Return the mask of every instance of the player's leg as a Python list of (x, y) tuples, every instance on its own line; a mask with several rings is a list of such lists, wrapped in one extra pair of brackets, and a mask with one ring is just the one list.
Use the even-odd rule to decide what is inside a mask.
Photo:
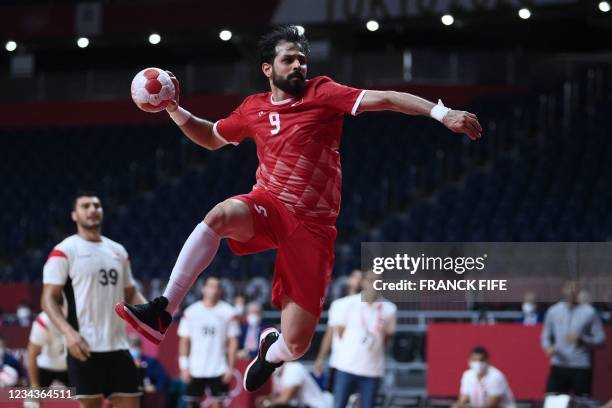
[(78, 399), (80, 408), (102, 408), (103, 402), (103, 397), (95, 397), (93, 398), (80, 398)]
[(39, 380), (39, 386), (43, 388), (46, 388), (50, 386), (53, 381), (55, 377), (53, 372), (49, 370), (42, 368), (39, 367), (39, 374), (38, 372)]
[(118, 304), (115, 309), (119, 316), (125, 320), (148, 339), (157, 344), (163, 339), (166, 330), (172, 319), (172, 315), (203, 270), (211, 263), (218, 250), (221, 238), (230, 238), (239, 242), (245, 242), (252, 238), (254, 234), (253, 222), (251, 212), (245, 203), (237, 199), (228, 199), (217, 205), (207, 214), (203, 222), (199, 223), (187, 239), (179, 254), (163, 296), (143, 305), (130, 305), (123, 303)]
[(283, 306), (281, 316), (281, 333), (277, 341), (272, 344), (266, 355), (266, 360), (272, 363), (278, 363), (282, 361), (292, 361), (298, 359), (305, 354), (308, 349), (318, 321), (318, 317), (309, 312), (290, 299), (285, 295), (283, 299)]
[(579, 368), (571, 368), (572, 373), (571, 378), (571, 388), (575, 396), (587, 398), (591, 396), (592, 384), (592, 369), (588, 368), (583, 369)]
[(185, 243), (179, 254), (163, 296), (169, 301), (167, 309), (171, 314), (176, 310), (200, 274), (212, 261), (217, 252), (222, 238), (230, 238), (240, 242), (248, 241), (253, 235), (253, 223), (250, 210), (244, 202), (236, 199), (228, 199), (217, 205), (206, 215), (202, 223), (198, 224)]
[(570, 380), (565, 371), (563, 367), (560, 367), (552, 365), (550, 371), (546, 387), (546, 393), (553, 394), (570, 394)]
[(98, 375), (104, 379), (104, 387), (107, 397), (112, 403), (114, 407), (125, 408), (136, 408), (140, 406), (140, 402), (142, 395), (142, 377), (133, 359), (127, 350), (119, 350), (110, 352), (100, 353), (101, 357), (104, 361), (104, 368), (99, 371)]
[(269, 378), (275, 369), (287, 361), (297, 360), (307, 352), (319, 318), (298, 305), (286, 296), (284, 296), (281, 317), (281, 333), (274, 329), (265, 330), (260, 337), (260, 350), (258, 355), (247, 368), (244, 378), (244, 388), (248, 391), (253, 392), (260, 388)]
[(110, 398), (114, 408), (139, 408), (140, 404), (140, 397), (114, 395)]
[(229, 389), (228, 384), (223, 383), (223, 377), (219, 376), (210, 379), (208, 385), (209, 385), (210, 395), (212, 401), (210, 407), (213, 408), (223, 408), (223, 400), (227, 397)]
[(100, 353), (91, 353), (90, 357), (85, 361), (81, 361), (68, 354), (67, 361), (68, 374), (71, 386), (75, 388), (75, 396), (78, 400), (81, 408), (101, 408), (103, 404), (104, 392), (104, 381), (105, 375), (100, 375), (101, 372), (104, 373), (105, 369), (102, 358), (100, 358)]
[(72, 386), (71, 385), (69, 380), (68, 373), (67, 371), (63, 371), (58, 373), (55, 380), (58, 381), (64, 385), (68, 387)]
[(206, 383), (207, 382), (205, 378), (197, 378), (191, 377), (191, 381), (187, 384), (184, 396), (183, 397), (183, 401), (186, 408), (197, 408), (200, 406), (200, 402), (205, 391)]
[(281, 320), (282, 334), (275, 330), (263, 331), (260, 341), (260, 349), (258, 355), (247, 368), (244, 379), (245, 390), (253, 392), (261, 387), (269, 378), (275, 369), (285, 361), (297, 360), (307, 352), (319, 318), (327, 286), (329, 282), (333, 265), (333, 247), (336, 231), (334, 227), (317, 227), (301, 225), (284, 241), (278, 247), (273, 287), (272, 302), (282, 309)]

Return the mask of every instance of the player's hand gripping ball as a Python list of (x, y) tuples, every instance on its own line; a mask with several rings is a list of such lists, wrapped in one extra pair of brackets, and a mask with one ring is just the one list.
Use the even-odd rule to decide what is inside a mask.
[(157, 68), (147, 68), (136, 74), (131, 84), (131, 96), (136, 105), (142, 110), (148, 112), (158, 112), (164, 110), (173, 99), (175, 99), (176, 93), (175, 86), (169, 74), (164, 70)]

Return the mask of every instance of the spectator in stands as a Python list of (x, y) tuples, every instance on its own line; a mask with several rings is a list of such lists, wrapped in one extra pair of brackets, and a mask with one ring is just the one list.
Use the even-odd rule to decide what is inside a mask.
[(238, 358), (244, 358), (253, 359), (257, 354), (259, 350), (259, 338), (262, 331), (270, 325), (262, 325), (262, 307), (260, 303), (254, 301), (248, 303), (246, 307), (246, 317), (241, 326), (241, 332), (239, 340), (239, 347)]
[(149, 292), (148, 297), (150, 298), (154, 298), (162, 295), (163, 293), (163, 289), (165, 286), (159, 278), (154, 278), (150, 280), (149, 288)]
[(335, 328), (337, 326), (339, 316), (341, 316), (344, 305), (351, 296), (361, 292), (361, 282), (363, 275), (362, 271), (358, 270), (354, 270), (349, 276), (347, 280), (347, 296), (334, 300), (331, 304), (328, 313), (327, 328), (322, 340), (319, 351), (314, 366), (314, 373), (318, 376), (322, 376), (325, 359), (329, 353), (329, 377), (327, 383), (327, 390), (332, 391), (334, 387), (334, 383), (336, 370), (336, 360), (339, 346), (340, 338)]
[(295, 361), (286, 363), (274, 372), (272, 379), (272, 392), (269, 396), (260, 397), (257, 401), (257, 407), (286, 407), (295, 406), (311, 408), (331, 408), (333, 404), (333, 396), (328, 392), (321, 389), (311, 375), (301, 363)]
[(142, 378), (141, 383), (145, 392), (158, 392), (165, 393), (167, 389), (169, 378), (164, 368), (157, 358), (145, 355), (142, 350), (140, 337), (133, 333), (128, 335), (129, 351), (132, 356)]
[(591, 295), (589, 291), (583, 288), (579, 291), (577, 299), (579, 304), (591, 304)]
[(346, 289), (345, 296), (349, 296), (360, 293), (362, 289), (362, 282), (363, 274), (361, 270), (355, 268), (348, 277), (346, 283)]
[(18, 359), (7, 351), (5, 339), (0, 334), (0, 387), (8, 387), (17, 385), (20, 383), (25, 383), (25, 373)]
[(593, 347), (603, 344), (605, 340), (605, 333), (600, 319), (595, 309), (588, 303), (578, 303), (579, 283), (574, 280), (567, 280), (562, 287), (563, 299), (550, 307), (546, 314), (541, 339), (541, 344), (547, 355), (551, 360), (551, 370), (547, 381), (546, 392), (557, 394), (573, 394), (580, 397), (591, 397), (592, 371), (591, 352)]
[(18, 324), (22, 327), (29, 327), (32, 323), (32, 312), (30, 306), (25, 302), (21, 302), (17, 307), (16, 311), (16, 315)]
[(524, 296), (522, 307), (522, 311), (523, 315), (522, 320), (522, 324), (526, 326), (531, 326), (535, 325), (539, 323), (541, 319), (537, 309), (536, 296), (535, 292), (531, 291), (527, 291)]
[(489, 355), (487, 350), (481, 346), (476, 346), (471, 351), (468, 362), (469, 369), (464, 372), (461, 379), (460, 390), (460, 395), (457, 401), (453, 404), (453, 408), (514, 408), (515, 406), (513, 394), (503, 373), (495, 367), (489, 364)]
[(233, 305), (236, 311), (237, 315), (240, 320), (244, 320), (245, 316), (246, 308), (246, 298), (242, 295), (240, 294), (235, 296), (233, 301)]
[(2, 363), (0, 366), (0, 388), (4, 388), (16, 386), (19, 380), (19, 375), (17, 371), (10, 365)]
[(344, 408), (354, 389), (358, 389), (360, 397), (360, 408), (373, 408), (381, 378), (384, 373), (384, 361), (385, 347), (395, 332), (397, 307), (392, 303), (378, 297), (378, 292), (374, 290), (373, 283), (380, 277), (369, 270), (362, 279), (362, 294), (356, 294), (348, 297), (337, 320), (334, 324), (340, 338), (336, 363), (336, 375), (334, 387), (334, 408)]

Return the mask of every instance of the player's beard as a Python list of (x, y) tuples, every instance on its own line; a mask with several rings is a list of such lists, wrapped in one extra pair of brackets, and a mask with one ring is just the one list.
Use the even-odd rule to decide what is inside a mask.
[(276, 75), (273, 69), (272, 74), (272, 81), (274, 85), (286, 93), (295, 96), (301, 94), (305, 87), (305, 79), (301, 72), (293, 72), (285, 78)]
[(101, 230), (102, 222), (102, 218), (94, 219), (95, 220), (90, 220), (86, 218), (80, 218), (78, 221), (78, 225), (82, 228), (86, 230), (93, 231), (99, 231)]

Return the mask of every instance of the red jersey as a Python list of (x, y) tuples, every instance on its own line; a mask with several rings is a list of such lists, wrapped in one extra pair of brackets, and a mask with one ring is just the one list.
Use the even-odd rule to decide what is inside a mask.
[(339, 148), (345, 114), (355, 115), (365, 91), (339, 84), (327, 77), (321, 76), (307, 81), (303, 97), (273, 102), (271, 93), (262, 93), (249, 96), (227, 117), (216, 122), (213, 127), (214, 135), (227, 143), (237, 144), (249, 136), (255, 141), (259, 161), (254, 188), (262, 188), (282, 202), (290, 211), (300, 218), (332, 225), (339, 214), (341, 191), (341, 170)]

